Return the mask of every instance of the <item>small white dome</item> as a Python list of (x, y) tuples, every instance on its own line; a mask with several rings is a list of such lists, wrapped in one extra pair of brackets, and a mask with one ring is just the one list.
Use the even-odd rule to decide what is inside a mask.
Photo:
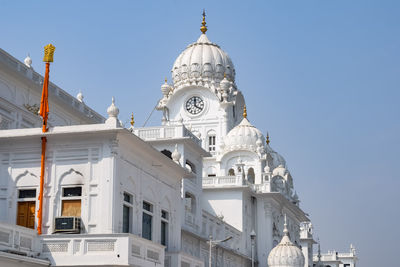
[(230, 58), (218, 45), (210, 42), (205, 33), (201, 35), (198, 40), (194, 43), (188, 46), (176, 59), (171, 71), (172, 73), (174, 88), (179, 88), (192, 83), (201, 81), (206, 87), (213, 83), (218, 84), (224, 77), (224, 72), (230, 81), (234, 82), (235, 76), (235, 71), (234, 66)]
[(79, 102), (83, 102), (83, 97), (84, 99), (83, 93), (82, 95), (81, 90), (77, 95), (76, 97)]
[(115, 99), (116, 98), (112, 97), (112, 104), (108, 107), (107, 112), (108, 113), (109, 117), (113, 117), (116, 118), (118, 116), (119, 112), (119, 108), (115, 106)]
[(286, 221), (286, 217), (285, 215), (284, 235), (280, 243), (275, 247), (271, 251), (268, 257), (268, 267), (304, 267), (305, 258), (300, 248), (293, 244), (290, 240), (288, 235), (288, 231)]
[(274, 176), (278, 175), (284, 177), (287, 171), (285, 167), (281, 164), (273, 170), (273, 174)]
[(261, 140), (261, 146), (262, 146), (264, 138), (263, 134), (246, 119), (248, 118), (243, 118), (240, 124), (233, 128), (227, 135), (224, 140), (224, 147), (225, 151), (241, 150), (245, 150), (256, 151), (260, 144), (259, 140)]
[(32, 62), (32, 60), (30, 56), (29, 57), (29, 53), (28, 55), (24, 60), (24, 64), (29, 68), (31, 68)]

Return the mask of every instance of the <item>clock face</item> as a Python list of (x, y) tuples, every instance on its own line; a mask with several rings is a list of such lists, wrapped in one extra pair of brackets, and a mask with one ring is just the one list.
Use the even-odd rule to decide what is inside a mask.
[(191, 114), (195, 115), (200, 113), (204, 108), (204, 101), (198, 96), (194, 96), (190, 98), (189, 98), (186, 103), (186, 110)]

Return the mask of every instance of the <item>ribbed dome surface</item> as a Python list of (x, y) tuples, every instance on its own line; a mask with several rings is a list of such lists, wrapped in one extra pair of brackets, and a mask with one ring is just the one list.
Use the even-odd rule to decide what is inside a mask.
[(284, 235), (281, 241), (277, 246), (272, 249), (268, 257), (268, 267), (304, 267), (305, 258), (300, 248), (293, 244), (290, 240), (288, 233), (286, 222), (286, 215), (285, 218)]
[(213, 83), (216, 87), (223, 78), (225, 73), (229, 80), (234, 82), (235, 76), (235, 70), (232, 62), (228, 55), (217, 45), (210, 42), (206, 35), (207, 34), (202, 34), (196, 42), (190, 45), (179, 55), (174, 64), (172, 70), (173, 81), (175, 89), (179, 88), (186, 85), (201, 83), (204, 86), (210, 87)]
[(224, 147), (225, 151), (241, 150), (244, 149), (244, 150), (257, 151), (257, 148), (260, 147), (265, 148), (263, 147), (264, 141), (264, 137), (260, 130), (255, 127), (251, 125), (247, 118), (243, 118), (240, 124), (233, 128), (227, 135), (224, 140)]
[(272, 166), (269, 167), (275, 168), (281, 165), (285, 167), (286, 167), (286, 162), (284, 158), (280, 154), (275, 151), (267, 144), (265, 147), (266, 153), (270, 155), (272, 159)]

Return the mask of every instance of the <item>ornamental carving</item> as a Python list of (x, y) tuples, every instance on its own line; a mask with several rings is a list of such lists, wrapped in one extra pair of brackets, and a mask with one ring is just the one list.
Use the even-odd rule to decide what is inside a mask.
[(38, 104), (34, 103), (36, 104), (31, 105), (27, 104), (24, 104), (24, 106), (27, 110), (35, 115), (38, 115), (39, 111), (40, 108)]

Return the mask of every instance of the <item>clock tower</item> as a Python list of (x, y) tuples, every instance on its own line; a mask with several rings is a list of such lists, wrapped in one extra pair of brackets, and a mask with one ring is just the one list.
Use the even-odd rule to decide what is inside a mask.
[(202, 145), (204, 149), (214, 155), (218, 150), (224, 136), (235, 126), (240, 123), (245, 102), (242, 94), (235, 84), (235, 71), (234, 66), (229, 56), (216, 44), (211, 42), (208, 38), (206, 34), (207, 29), (203, 13), (203, 21), (201, 29), (202, 33), (196, 42), (189, 45), (177, 58), (172, 68), (172, 84), (168, 84), (167, 81), (161, 86), (163, 97), (159, 102), (157, 109), (163, 111), (163, 125), (176, 125), (183, 124), (202, 141)]

